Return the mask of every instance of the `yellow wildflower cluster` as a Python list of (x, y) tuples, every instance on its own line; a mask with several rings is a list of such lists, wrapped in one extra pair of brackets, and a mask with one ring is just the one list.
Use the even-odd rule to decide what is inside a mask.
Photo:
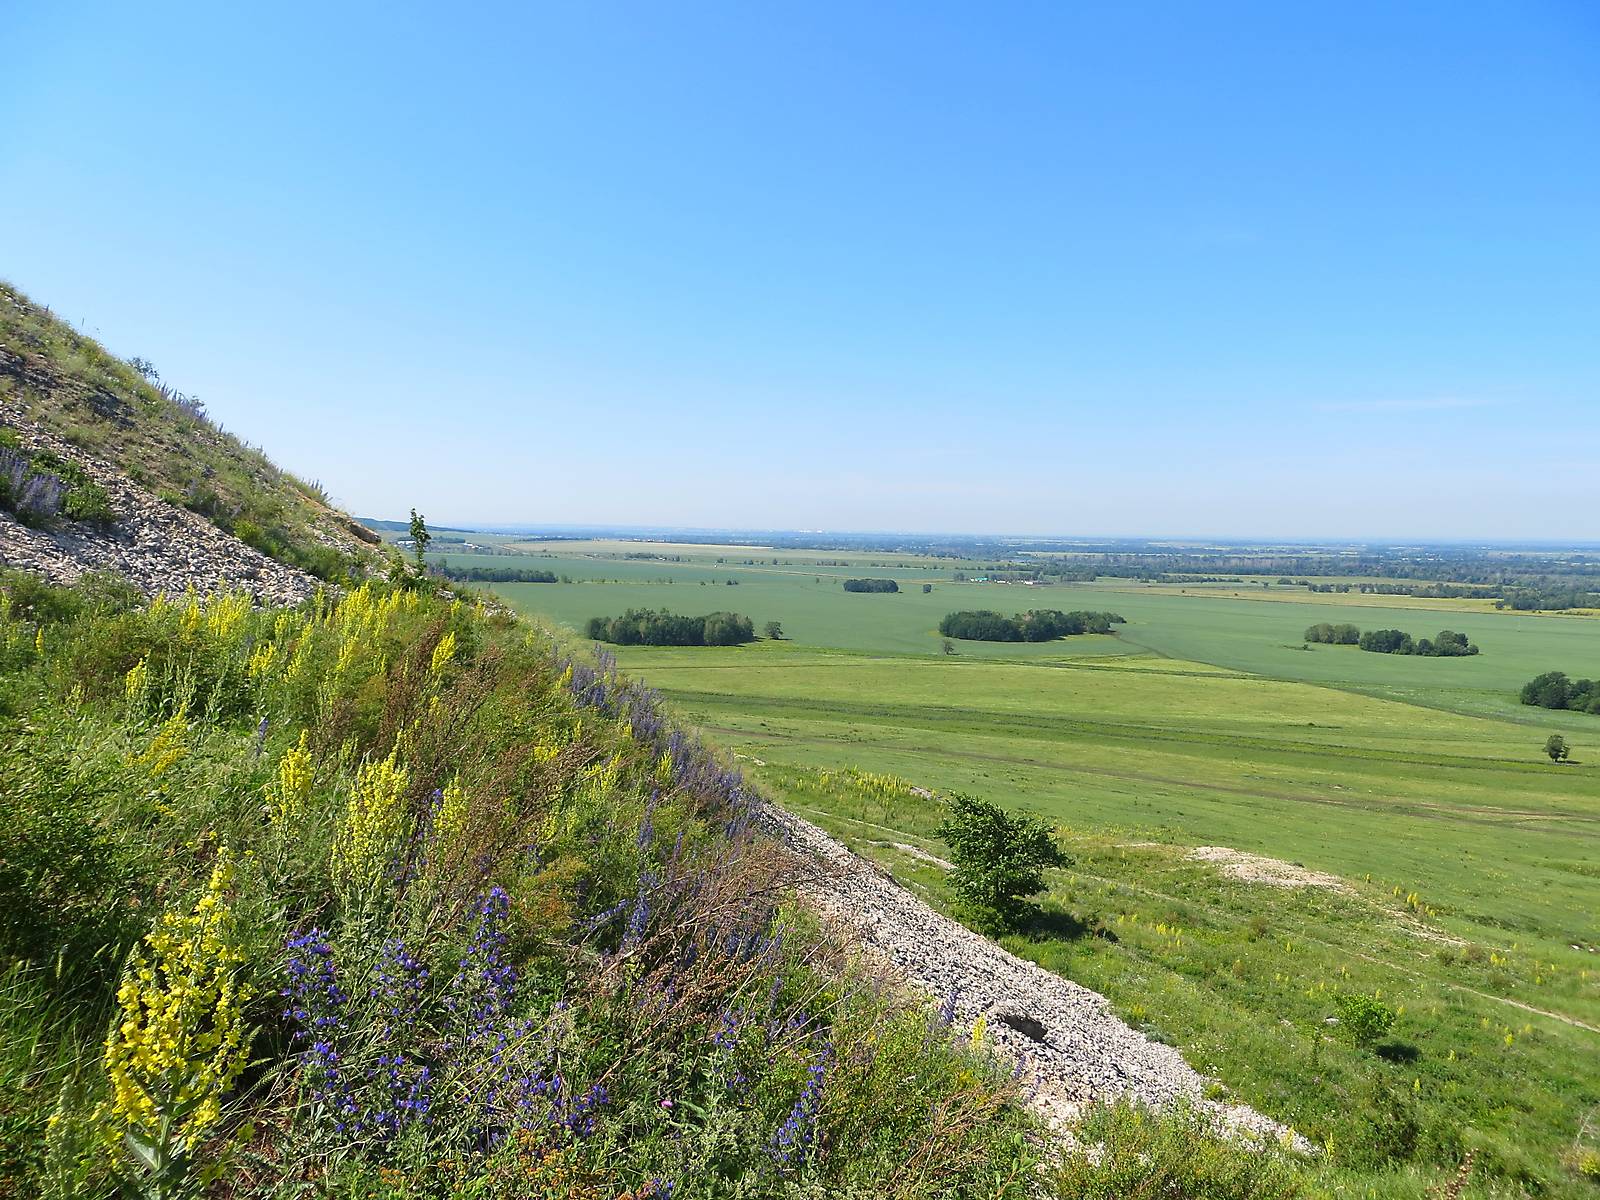
[(265, 788), (270, 814), (275, 824), (288, 829), (294, 829), (304, 817), (314, 781), (314, 765), (308, 742), (308, 731), (302, 730), (298, 743), (287, 751), (279, 762), (277, 778)]
[(253, 604), (249, 593), (241, 591), (220, 592), (210, 597), (205, 608), (205, 625), (207, 633), (218, 642), (233, 641), (251, 611)]
[(245, 958), (234, 939), (234, 916), (227, 900), (235, 867), (226, 852), (220, 853), (204, 891), (190, 914), (166, 913), (133, 955), (116, 997), (121, 1011), (105, 1042), (104, 1060), (113, 1096), (96, 1111), (96, 1121), (112, 1148), (124, 1137), (170, 1151), (176, 1141), (190, 1148), (221, 1119), (221, 1102), (247, 1063), (248, 1037), (242, 1014), (253, 993), (240, 977)]
[(391, 854), (403, 836), (406, 814), (405, 797), (409, 781), (407, 771), (399, 765), (392, 751), (385, 760), (364, 763), (358, 770), (350, 798), (333, 846), (331, 865), (335, 880), (348, 889), (368, 889), (380, 884)]
[(133, 704), (142, 701), (147, 693), (150, 683), (150, 671), (148, 658), (142, 658), (125, 675), (125, 690), (128, 701)]
[(446, 631), (435, 646), (430, 663), (430, 671), (435, 676), (442, 675), (454, 660), (457, 647), (457, 639), (454, 631)]
[(458, 778), (442, 789), (435, 824), (435, 838), (447, 845), (455, 840), (464, 832), (468, 813), (467, 798)]
[(135, 765), (145, 767), (152, 776), (159, 776), (186, 756), (189, 750), (187, 710), (181, 709), (169, 717), (161, 726), (146, 749), (132, 760)]
[(250, 679), (255, 680), (262, 678), (270, 673), (278, 657), (278, 648), (276, 642), (264, 642), (257, 645), (252, 652), (247, 664), (247, 673)]

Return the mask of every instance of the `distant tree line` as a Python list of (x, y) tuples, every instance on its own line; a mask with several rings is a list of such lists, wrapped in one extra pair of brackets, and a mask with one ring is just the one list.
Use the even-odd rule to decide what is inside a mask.
[(663, 611), (655, 612), (645, 609), (630, 609), (618, 618), (594, 617), (587, 623), (586, 636), (593, 640), (623, 645), (694, 646), (724, 646), (741, 644), (755, 640), (754, 626), (750, 617), (728, 612), (716, 612), (703, 616), (682, 616)]
[(991, 610), (952, 612), (941, 620), (938, 631), (945, 637), (967, 640), (1010, 642), (1040, 642), (1083, 633), (1110, 633), (1114, 624), (1124, 623), (1124, 618), (1112, 612), (1037, 610), (1009, 617)]
[(1341, 624), (1319, 623), (1306, 628), (1303, 640), (1309, 643), (1321, 643), (1351, 645), (1358, 644), (1361, 636), (1360, 630), (1353, 624)]
[(1521, 703), (1556, 710), (1567, 710), (1600, 714), (1600, 681), (1586, 679), (1570, 680), (1564, 672), (1552, 671), (1537, 676), (1522, 688), (1520, 694)]
[(1472, 656), (1479, 653), (1479, 648), (1464, 635), (1443, 629), (1432, 640), (1425, 638), (1415, 642), (1407, 632), (1393, 629), (1381, 629), (1362, 632), (1357, 644), (1361, 650), (1380, 653), (1440, 657)]
[(1600, 607), (1600, 594), (1591, 589), (1581, 588), (1520, 588), (1507, 591), (1503, 598), (1496, 601), (1496, 609), (1511, 609), (1517, 611), (1559, 611), (1580, 608)]
[(894, 579), (876, 578), (851, 578), (843, 581), (843, 587), (845, 591), (859, 593), (897, 593), (899, 589), (898, 584)]
[(440, 562), (433, 565), (433, 570), (451, 580), (466, 582), (495, 582), (554, 583), (558, 582), (556, 574), (548, 570), (507, 567), (487, 567), (483, 566), (459, 567)]

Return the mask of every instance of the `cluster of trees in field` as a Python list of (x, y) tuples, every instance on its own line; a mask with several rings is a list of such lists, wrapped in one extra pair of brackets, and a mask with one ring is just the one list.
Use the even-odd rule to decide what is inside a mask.
[(1114, 624), (1124, 623), (1124, 618), (1112, 612), (1082, 611), (1035, 610), (1009, 617), (991, 610), (951, 612), (940, 621), (939, 632), (945, 637), (969, 640), (1012, 642), (1037, 642), (1053, 640), (1064, 636), (1087, 633), (1110, 633)]
[(1522, 687), (1520, 694), (1520, 703), (1556, 710), (1566, 710), (1600, 714), (1600, 681), (1585, 679), (1572, 680), (1563, 672), (1553, 671), (1541, 674)]
[(716, 612), (702, 616), (682, 616), (662, 610), (629, 609), (620, 617), (594, 617), (587, 623), (586, 634), (589, 639), (623, 645), (695, 646), (724, 646), (742, 644), (755, 640), (754, 624), (749, 617), (731, 612)]
[(1600, 594), (1591, 588), (1577, 587), (1555, 587), (1551, 588), (1520, 588), (1509, 590), (1495, 604), (1496, 609), (1510, 609), (1516, 611), (1559, 611), (1580, 608), (1600, 608)]
[(1479, 648), (1464, 635), (1448, 630), (1442, 630), (1432, 639), (1413, 640), (1410, 634), (1394, 629), (1381, 629), (1362, 632), (1357, 644), (1361, 650), (1382, 653), (1438, 657), (1472, 656), (1479, 653)]
[(897, 593), (899, 589), (898, 584), (894, 579), (878, 578), (851, 578), (843, 581), (844, 591), (856, 593)]
[(556, 574), (547, 570), (510, 567), (486, 567), (482, 566), (460, 567), (439, 563), (432, 569), (450, 580), (462, 582), (497, 582), (552, 583), (559, 582)]
[(1369, 630), (1364, 633), (1351, 623), (1335, 624), (1323, 622), (1308, 627), (1304, 634), (1304, 642), (1358, 646), (1362, 650), (1380, 653), (1441, 657), (1471, 656), (1479, 653), (1479, 648), (1464, 635), (1448, 630), (1442, 630), (1433, 638), (1414, 639), (1404, 631), (1392, 629)]
[(1358, 644), (1362, 633), (1355, 625), (1346, 623), (1336, 625), (1324, 622), (1313, 625), (1307, 628), (1304, 634), (1304, 641), (1310, 643), (1318, 643), (1351, 645)]

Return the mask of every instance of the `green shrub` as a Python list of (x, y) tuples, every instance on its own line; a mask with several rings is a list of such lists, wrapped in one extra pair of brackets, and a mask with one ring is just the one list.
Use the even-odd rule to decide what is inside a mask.
[(949, 799), (949, 814), (936, 831), (950, 848), (955, 867), (949, 879), (953, 888), (985, 924), (1016, 929), (1039, 910), (1029, 898), (1044, 890), (1044, 869), (1070, 865), (1070, 860), (1054, 841), (1049, 826), (1039, 818), (1023, 813), (1009, 813), (993, 803), (955, 792)]
[(1369, 1048), (1391, 1030), (1397, 1018), (1395, 1011), (1375, 998), (1357, 993), (1336, 996), (1335, 1003), (1341, 1031), (1358, 1047)]

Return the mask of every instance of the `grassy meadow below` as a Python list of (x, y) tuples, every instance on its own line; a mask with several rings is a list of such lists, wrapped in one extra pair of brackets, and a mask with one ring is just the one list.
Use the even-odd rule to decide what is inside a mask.
[[(835, 782), (847, 768), (889, 775), (925, 789), (967, 791), (1043, 813), (1066, 829), (1076, 863), (1052, 881), (1047, 924), (1011, 948), (1104, 993), (1127, 1019), (1172, 1043), (1236, 1094), (1333, 1148), (1329, 1185), (1340, 1196), (1420, 1196), (1471, 1148), (1500, 1195), (1588, 1195), (1572, 1164), (1600, 1090), (1600, 718), (1521, 707), (1516, 688), (1544, 669), (1600, 675), (1600, 628), (1584, 617), (1486, 611), (1481, 602), (1317, 595), (1274, 585), (1263, 594), (1123, 582), (1033, 587), (955, 581), (961, 562), (888, 558), (841, 568), (747, 548), (738, 562), (625, 560), (571, 553), (534, 561), (576, 582), (494, 586), (515, 605), (570, 624), (639, 605), (691, 612), (725, 608), (782, 624), (787, 640), (726, 649), (625, 648), (620, 660), (791, 804), (947, 907), (936, 801), (901, 789), (895, 801)], [(957, 642), (947, 655), (934, 628), (946, 611), (1107, 608), (1128, 618), (1116, 635), (1029, 645)], [(1455, 628), (1483, 647), (1475, 658), (1424, 659), (1302, 643), (1305, 626), (1324, 619), (1431, 634)], [(1402, 1011), (1393, 1043), (1377, 1054), (1352, 1048), (1326, 1022), (1338, 993), (1376, 994)], [(1189, 858), (1196, 846), (1224, 846), (1335, 876), (1340, 887), (1281, 888), (1228, 876), (1226, 865)], [(900, 594), (844, 594), (839, 579), (861, 573), (900, 579)], [(1541, 746), (1557, 730), (1573, 745), (1573, 763), (1552, 765)], [(1400, 1134), (1381, 1154), (1368, 1121)]]

